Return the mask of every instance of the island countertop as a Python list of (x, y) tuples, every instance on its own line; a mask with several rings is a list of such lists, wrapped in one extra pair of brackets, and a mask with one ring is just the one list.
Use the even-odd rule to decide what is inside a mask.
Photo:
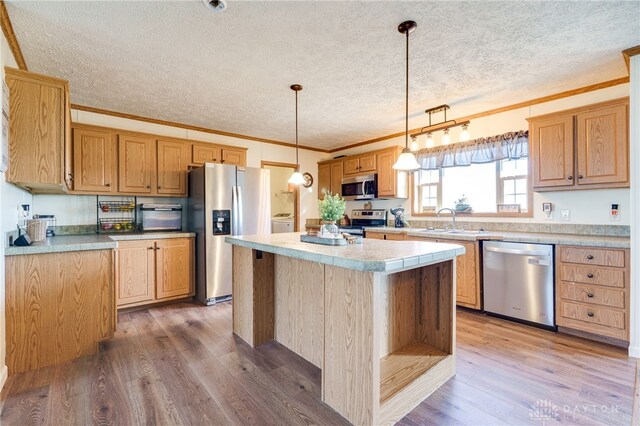
[(454, 244), (413, 241), (384, 241), (364, 238), (362, 244), (352, 244), (344, 246), (329, 246), (304, 242), (300, 241), (300, 233), (282, 233), (278, 234), (225, 237), (225, 242), (244, 247), (299, 259), (360, 271), (383, 272), (393, 272), (405, 269), (419, 267), (454, 258), (465, 253), (464, 247)]

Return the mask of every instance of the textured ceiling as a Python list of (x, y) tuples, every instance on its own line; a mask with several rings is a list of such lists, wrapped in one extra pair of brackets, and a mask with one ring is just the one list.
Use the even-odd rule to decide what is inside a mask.
[(74, 2), (7, 1), (7, 8), (29, 70), (70, 80), (72, 103), (289, 142), (294, 142), (294, 94), (288, 87), (295, 82), (305, 86), (300, 95), (300, 144), (326, 148), (333, 148), (399, 131), (404, 129), (404, 38), (395, 27), (405, 19), (417, 20), (418, 28), (411, 36), (411, 77), (410, 110), (413, 127), (425, 125), (424, 108), (448, 102), (452, 118), (628, 75), (620, 51), (640, 44), (640, 2), (360, 2), (352, 1), (330, 2), (248, 2), (229, 0), (227, 11), (213, 15), (200, 1)]

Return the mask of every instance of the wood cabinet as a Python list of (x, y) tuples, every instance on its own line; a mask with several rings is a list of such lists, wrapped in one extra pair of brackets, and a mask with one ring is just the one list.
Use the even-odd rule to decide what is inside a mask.
[(193, 296), (194, 292), (194, 238), (173, 238), (169, 239), (126, 241), (119, 241), (117, 252), (117, 308), (126, 308)]
[(157, 184), (156, 186), (157, 194), (164, 195), (186, 196), (187, 192), (187, 168), (188, 146), (181, 141), (157, 140)]
[(343, 160), (344, 165), (344, 169), (343, 171), (344, 175), (350, 175), (368, 172), (376, 172), (376, 153), (369, 153), (361, 155), (352, 157), (348, 157)]
[(562, 331), (572, 331), (584, 332), (592, 335), (629, 341), (629, 320), (630, 310), (629, 287), (629, 249), (610, 249), (587, 247), (557, 246), (556, 253), (556, 322)]
[(343, 172), (344, 165), (342, 160), (332, 160), (318, 163), (318, 198), (323, 199), (325, 193), (329, 192), (332, 194), (337, 194), (341, 195)]
[(457, 305), (479, 310), (482, 309), (481, 283), (479, 245), (477, 241), (452, 240), (439, 238), (427, 238), (410, 236), (403, 232), (366, 231), (366, 238), (370, 238), (390, 240), (409, 240), (435, 242), (447, 243), (461, 245), (465, 247), (465, 254), (456, 258), (456, 301)]
[(629, 185), (629, 166), (628, 97), (589, 106), (533, 118), (529, 118), (530, 132), (530, 158), (534, 189), (540, 191), (570, 189), (588, 189), (618, 187), (625, 187)]
[(133, 136), (126, 134), (122, 134), (118, 136), (119, 152), (118, 156), (119, 172), (119, 192), (135, 194), (151, 194), (155, 192), (152, 188), (152, 184), (155, 183), (156, 159), (155, 140), (151, 138)]
[(199, 165), (206, 162), (210, 162), (226, 164), (242, 166), (246, 165), (246, 148), (234, 148), (205, 143), (194, 143), (192, 146), (192, 154), (191, 163)]
[(6, 67), (5, 72), (10, 94), (9, 105), (9, 165), (5, 179), (34, 193), (65, 193), (69, 185), (68, 176), (70, 172), (70, 126), (69, 87), (67, 81)]
[(115, 328), (114, 283), (114, 266), (113, 249), (11, 256), (6, 256), (6, 298), (7, 364), (10, 375), (60, 363), (97, 352), (99, 341), (113, 337)]
[(396, 171), (393, 167), (401, 151), (397, 146), (378, 152), (376, 162), (377, 166), (378, 184), (378, 198), (407, 198), (407, 173)]
[(108, 132), (84, 129), (73, 129), (73, 172), (71, 177), (74, 191), (84, 191), (94, 193), (108, 193), (117, 191), (117, 135)]

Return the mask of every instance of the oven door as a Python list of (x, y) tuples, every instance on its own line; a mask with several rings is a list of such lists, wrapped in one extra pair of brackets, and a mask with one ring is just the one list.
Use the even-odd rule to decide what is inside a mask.
[(344, 178), (342, 180), (342, 197), (346, 200), (364, 200), (377, 198), (377, 174), (367, 175)]

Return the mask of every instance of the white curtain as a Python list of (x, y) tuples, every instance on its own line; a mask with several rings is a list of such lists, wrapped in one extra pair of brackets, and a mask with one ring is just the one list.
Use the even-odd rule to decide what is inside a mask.
[(511, 132), (486, 138), (480, 138), (470, 141), (422, 149), (415, 153), (417, 160), (423, 170), (437, 169), (446, 167), (465, 166), (477, 163), (487, 163), (505, 159), (517, 159), (528, 156), (528, 131)]

